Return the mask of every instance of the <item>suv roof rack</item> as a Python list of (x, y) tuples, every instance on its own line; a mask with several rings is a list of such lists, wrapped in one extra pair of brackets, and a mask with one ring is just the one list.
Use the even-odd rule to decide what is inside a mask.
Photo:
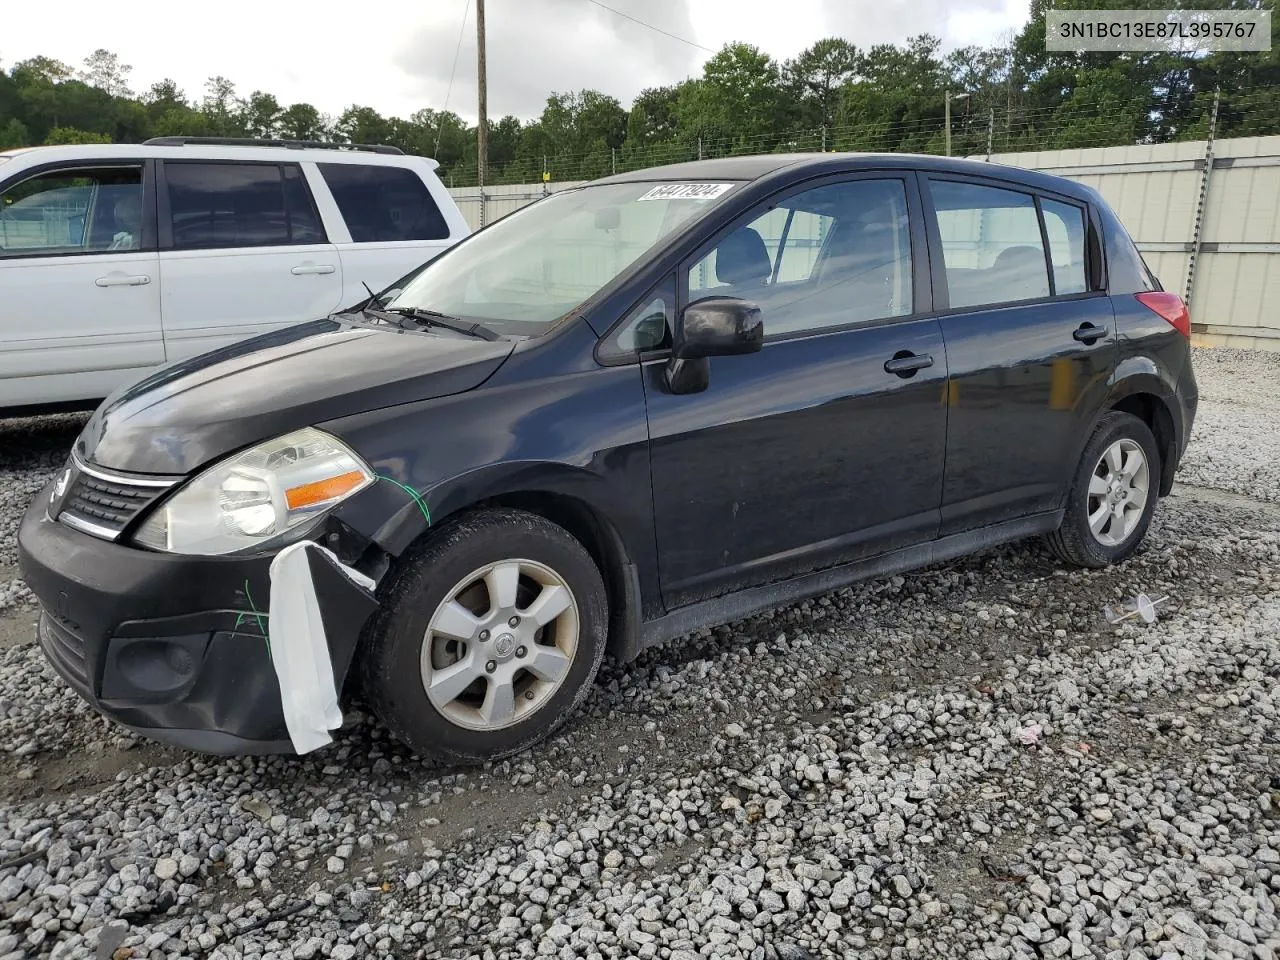
[(403, 155), (403, 151), (395, 146), (379, 144), (343, 144), (309, 140), (236, 138), (232, 137), (171, 136), (159, 136), (143, 141), (144, 145), (163, 146), (181, 146), (190, 144), (209, 145), (279, 147), (294, 149), (317, 149), (350, 150), (392, 155)]

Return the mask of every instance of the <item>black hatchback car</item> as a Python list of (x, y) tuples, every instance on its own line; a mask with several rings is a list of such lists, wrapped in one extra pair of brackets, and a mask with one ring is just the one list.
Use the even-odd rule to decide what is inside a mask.
[(820, 154), (719, 159), (623, 174), (549, 196), (477, 232), (361, 308), (169, 366), (103, 402), (77, 440), (64, 472), (34, 500), (20, 530), (22, 572), (42, 605), (38, 641), (63, 678), (105, 715), (156, 738), (206, 752), (288, 751), (291, 681), (282, 688), (271, 563), (284, 547), (306, 540), (307, 568), (320, 619), (303, 630), (339, 701), (358, 693), (412, 749), (468, 762), (522, 750), (564, 723), (586, 692), (605, 652), (628, 659), (652, 644), (863, 578), (919, 566), (1013, 539), (1043, 534), (1062, 561), (1091, 568), (1122, 561), (1138, 547), (1183, 455), (1197, 405), (1185, 304), (1158, 284), (1114, 214), (1093, 189), (1051, 176), (992, 164), (918, 156)]

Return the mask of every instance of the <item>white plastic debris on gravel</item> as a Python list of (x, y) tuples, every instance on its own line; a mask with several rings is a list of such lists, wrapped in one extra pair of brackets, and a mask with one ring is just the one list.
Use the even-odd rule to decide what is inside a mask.
[[(488, 770), (442, 770), (399, 749), (376, 724), (359, 718), (329, 746), (308, 757), (216, 760), (146, 743), (93, 716), (41, 662), (29, 638), (32, 607), (0, 611), (0, 957), (89, 957), (119, 923), (121, 949), (141, 958), (569, 957), (738, 958), (1105, 958), (1109, 960), (1273, 960), (1280, 952), (1280, 565), (1280, 456), (1245, 456), (1275, 442), (1252, 425), (1276, 420), (1273, 358), (1218, 350), (1195, 354), (1204, 401), (1183, 485), (1159, 507), (1147, 548), (1117, 570), (1062, 571), (1036, 543), (1013, 545), (937, 568), (858, 586), (675, 642), (624, 668), (608, 663), (582, 714), (551, 742)], [(1101, 606), (1142, 593), (1167, 597), (1154, 624), (1107, 625)], [(51, 473), (58, 456), (36, 452), (29, 467), (0, 452), (0, 469), (36, 480)], [(1229, 466), (1251, 469), (1249, 486), (1230, 479)], [(16, 507), (0, 503), (0, 527)], [(26, 441), (40, 450), (38, 423)]]

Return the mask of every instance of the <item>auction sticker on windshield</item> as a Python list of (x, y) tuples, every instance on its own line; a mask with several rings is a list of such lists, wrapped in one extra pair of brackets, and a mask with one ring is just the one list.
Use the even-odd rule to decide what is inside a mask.
[(637, 198), (639, 201), (669, 199), (683, 199), (706, 200), (715, 199), (733, 188), (734, 183), (670, 183), (656, 186)]

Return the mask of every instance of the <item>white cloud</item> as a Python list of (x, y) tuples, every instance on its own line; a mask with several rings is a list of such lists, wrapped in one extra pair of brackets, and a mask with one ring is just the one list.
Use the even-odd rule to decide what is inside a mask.
[[(241, 96), (263, 88), (286, 104), (304, 100), (333, 115), (352, 104), (368, 105), (385, 114), (406, 116), (422, 106), (443, 107), (466, 0), (366, 0), (358, 5), (273, 3), (268, 0), (222, 0), (178, 15), (172, 2), (134, 0), (124, 13), (93, 0), (66, 0), (58, 7), (57, 30), (50, 30), (48, 9), (32, 4), (9, 4), (0, 49), (1, 67), (41, 53), (77, 65), (98, 46), (114, 51), (134, 67), (131, 84), (140, 90), (165, 77), (174, 78), (191, 99), (201, 96), (206, 78), (219, 73), (233, 80)], [(549, 92), (592, 87), (614, 95), (625, 104), (644, 87), (675, 82), (698, 72), (708, 53), (633, 23), (585, 0), (487, 0), (489, 115), (536, 116)], [(838, 34), (863, 47), (930, 31), (943, 37), (945, 47), (993, 40), (1025, 21), (1028, 0), (791, 0), (783, 7), (771, 0), (607, 0), (607, 5), (713, 50), (734, 39), (755, 44), (782, 60), (823, 36)], [(471, 2), (449, 106), (473, 120), (476, 82), (474, 7)]]

